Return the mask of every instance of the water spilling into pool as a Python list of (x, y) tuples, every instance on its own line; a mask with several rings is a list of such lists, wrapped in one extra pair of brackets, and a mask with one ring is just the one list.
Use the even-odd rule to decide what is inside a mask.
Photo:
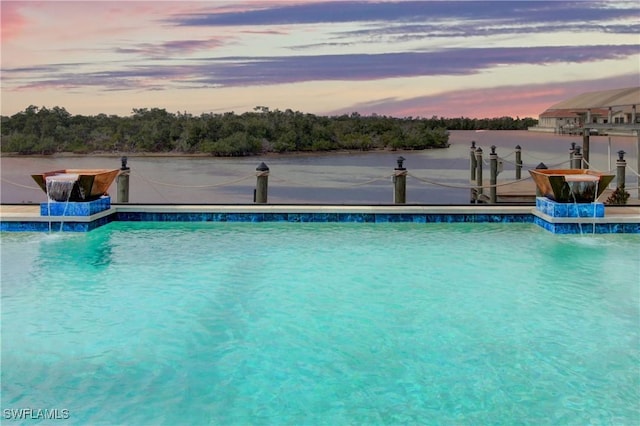
[[(79, 177), (77, 174), (59, 174), (45, 177), (45, 188), (47, 196), (47, 208), (48, 216), (51, 218), (52, 213), (51, 208), (51, 204), (54, 202), (64, 202), (63, 216), (65, 215), (73, 189)], [(52, 232), (52, 221), (50, 218), (49, 222), (49, 232)], [(60, 226), (59, 231), (63, 231), (63, 221), (60, 221)]]
[(67, 409), (72, 424), (516, 424), (634, 424), (639, 420), (640, 298), (638, 285), (640, 238), (634, 235), (554, 235), (529, 224), (361, 224), (237, 223), (183, 224), (116, 222), (86, 234), (3, 234), (2, 239), (2, 408)]
[(75, 174), (60, 173), (60, 174), (45, 177), (45, 189), (49, 202), (54, 201), (69, 202), (71, 197), (73, 188), (77, 181), (79, 176)]

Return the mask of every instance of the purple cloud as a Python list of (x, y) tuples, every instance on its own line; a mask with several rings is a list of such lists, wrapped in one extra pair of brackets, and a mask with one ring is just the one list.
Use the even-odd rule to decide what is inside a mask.
[[(121, 70), (107, 70), (99, 72), (73, 72), (74, 67), (66, 66), (60, 67), (57, 73), (53, 67), (48, 67), (48, 78), (31, 80), (21, 87), (55, 87), (103, 86), (112, 89), (128, 89), (139, 86), (147, 88), (154, 85), (151, 81), (155, 81), (159, 88), (169, 83), (208, 87), (261, 85), (324, 80), (370, 80), (399, 77), (450, 75), (469, 75), (494, 66), (527, 64), (576, 63), (614, 59), (637, 55), (640, 45), (604, 46), (586, 46), (527, 47), (519, 48), (480, 48), (450, 49), (433, 52), (404, 52), (396, 53), (273, 57), (235, 57), (213, 58), (209, 60), (195, 60), (185, 65), (124, 66)], [(18, 70), (2, 70), (11, 73)]]
[(199, 81), (203, 83), (230, 86), (253, 84), (267, 84), (286, 83), (319, 80), (370, 80), (386, 78), (443, 75), (467, 75), (497, 65), (539, 64), (569, 62), (580, 63), (625, 57), (637, 54), (640, 45), (625, 46), (584, 46), (505, 48), (485, 48), (451, 49), (434, 52), (409, 52), (374, 54), (328, 55), (257, 58), (239, 58), (212, 59), (210, 64), (200, 66), (200, 74), (204, 75)]
[(223, 45), (225, 40), (217, 38), (205, 40), (182, 40), (170, 41), (158, 44), (148, 43), (142, 43), (126, 48), (120, 48), (114, 49), (116, 53), (134, 54), (152, 58), (159, 58), (163, 59), (198, 51), (209, 51)]
[(503, 35), (517, 35), (539, 33), (578, 32), (634, 34), (640, 33), (640, 7), (631, 3), (612, 6), (611, 2), (551, 1), (418, 1), (384, 2), (345, 1), (341, 2), (317, 2), (288, 5), (274, 3), (240, 11), (220, 11), (216, 9), (209, 13), (174, 16), (169, 22), (179, 26), (253, 26), (258, 27), (274, 25), (313, 24), (351, 22), (367, 23), (366, 28), (335, 32), (334, 39), (326, 42), (305, 44), (291, 46), (293, 50), (312, 49), (321, 46), (340, 46), (356, 42), (363, 43), (391, 42), (440, 38)]
[(336, 1), (332, 2), (311, 2), (288, 5), (273, 3), (270, 8), (261, 3), (257, 8), (238, 11), (214, 11), (207, 13), (175, 16), (171, 21), (176, 25), (191, 26), (279, 25), (348, 22), (370, 22), (374, 21), (395, 22), (426, 22), (448, 19), (461, 19), (486, 20), (508, 24), (528, 24), (537, 22), (580, 23), (587, 25), (591, 22), (628, 18), (640, 14), (640, 7), (631, 4), (626, 7), (611, 7), (611, 2), (601, 1), (586, 2), (580, 1), (567, 2), (549, 1), (456, 1), (450, 2), (434, 1), (368, 2), (362, 1)]

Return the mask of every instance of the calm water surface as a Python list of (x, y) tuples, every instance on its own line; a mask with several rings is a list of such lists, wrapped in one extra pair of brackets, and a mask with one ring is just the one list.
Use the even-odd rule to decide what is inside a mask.
[[(69, 409), (70, 419), (45, 424), (110, 425), (420, 425), (640, 425), (640, 289), (638, 285), (640, 238), (635, 235), (555, 235), (530, 224), (127, 223), (119, 221), (85, 234), (10, 233), (2, 236), (2, 379), (1, 408)], [(37, 424), (9, 421), (2, 424)]]
[[(405, 165), (410, 174), (407, 180), (407, 202), (425, 204), (469, 204), (469, 144), (473, 139), (483, 149), (487, 163), (491, 145), (496, 145), (499, 156), (504, 159), (504, 171), (499, 177), (500, 181), (514, 180), (515, 145), (521, 145), (524, 165), (523, 178), (528, 176), (526, 170), (544, 162), (547, 166), (568, 167), (568, 154), (571, 142), (582, 145), (582, 137), (537, 133), (522, 131), (452, 131), (450, 137), (451, 146), (446, 149), (409, 152), (381, 152), (268, 156), (243, 158), (160, 158), (130, 157), (129, 162), (132, 172), (130, 183), (130, 201), (138, 203), (252, 203), (255, 184), (255, 168), (263, 160), (270, 168), (269, 203), (295, 203), (382, 204), (391, 203), (393, 199), (392, 172), (399, 154), (406, 158)], [(30, 178), (30, 174), (66, 168), (120, 168), (120, 157), (39, 157), (1, 158), (2, 181), (0, 199), (1, 203), (45, 202), (47, 197)], [(636, 139), (632, 137), (611, 137), (612, 159), (608, 157), (609, 146), (607, 137), (591, 137), (591, 167), (602, 171), (615, 170), (616, 151), (623, 149), (627, 154), (628, 165), (634, 168), (636, 164)], [(628, 169), (627, 182), (635, 184), (636, 176)], [(109, 190), (115, 200), (116, 188), (115, 182)], [(488, 165), (484, 172), (488, 179)]]

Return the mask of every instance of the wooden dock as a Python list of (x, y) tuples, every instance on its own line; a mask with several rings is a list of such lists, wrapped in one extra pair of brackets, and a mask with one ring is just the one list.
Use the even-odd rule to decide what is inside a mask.
[[(496, 191), (497, 203), (522, 204), (535, 204), (536, 192), (536, 186), (532, 179), (527, 179), (511, 183), (507, 181), (498, 181)], [(482, 194), (478, 194), (478, 192), (475, 188), (471, 190), (471, 201), (477, 203), (489, 203), (490, 182), (486, 179), (483, 183), (483, 189)], [(476, 185), (476, 181), (470, 181), (471, 188)]]

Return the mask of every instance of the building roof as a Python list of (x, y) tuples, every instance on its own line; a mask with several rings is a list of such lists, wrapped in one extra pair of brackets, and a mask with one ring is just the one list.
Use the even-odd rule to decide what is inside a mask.
[(584, 93), (580, 95), (558, 103), (547, 109), (547, 111), (556, 110), (584, 110), (594, 108), (599, 108), (620, 107), (636, 105), (640, 105), (640, 87), (634, 87), (610, 90)]
[[(577, 118), (582, 115), (586, 115), (588, 110), (587, 108), (576, 108), (574, 109), (550, 109), (540, 114), (539, 118)], [(608, 116), (608, 109), (596, 108), (590, 111), (591, 116)]]

